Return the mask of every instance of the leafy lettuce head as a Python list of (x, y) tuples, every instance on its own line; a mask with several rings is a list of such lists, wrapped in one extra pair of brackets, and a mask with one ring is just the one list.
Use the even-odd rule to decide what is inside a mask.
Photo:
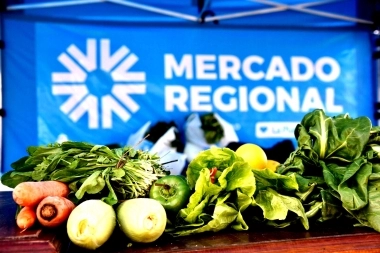
[(235, 162), (239, 161), (244, 162), (243, 158), (239, 156), (232, 150), (228, 148), (211, 147), (210, 149), (202, 151), (190, 162), (187, 169), (186, 174), (190, 188), (193, 189), (197, 180), (199, 176), (200, 171), (205, 168), (210, 169), (216, 167), (218, 171), (222, 171), (227, 168), (231, 166)]

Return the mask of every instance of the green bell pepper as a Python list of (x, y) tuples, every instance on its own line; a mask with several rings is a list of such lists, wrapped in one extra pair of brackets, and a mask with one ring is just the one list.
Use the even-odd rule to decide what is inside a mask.
[(170, 214), (178, 214), (179, 210), (185, 207), (189, 200), (191, 193), (190, 188), (187, 182), (185, 177), (178, 175), (167, 175), (157, 180), (152, 186), (149, 193), (149, 197), (156, 200), (160, 202), (166, 211)]

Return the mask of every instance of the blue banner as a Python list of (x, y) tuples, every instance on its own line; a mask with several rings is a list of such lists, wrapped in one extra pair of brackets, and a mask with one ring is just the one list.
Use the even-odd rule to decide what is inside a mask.
[(104, 26), (36, 23), (36, 49), (38, 136), (39, 143), (43, 144), (65, 139), (86, 141), (96, 143), (125, 143), (129, 135), (139, 130), (146, 122), (175, 121), (181, 131), (188, 116), (193, 113), (214, 112), (231, 125), (241, 142), (254, 142), (266, 148), (281, 140), (294, 138), (294, 127), (306, 113), (316, 108), (323, 108), (328, 115), (347, 113), (353, 117), (365, 115), (372, 119), (374, 95), (371, 76), (371, 50), (368, 33), (359, 31), (295, 30), (270, 30), (233, 29), (204, 26), (190, 27), (140, 27)]

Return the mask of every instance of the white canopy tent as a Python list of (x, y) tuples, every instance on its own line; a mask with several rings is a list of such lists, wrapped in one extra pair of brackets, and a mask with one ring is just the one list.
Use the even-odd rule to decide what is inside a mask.
[[(36, 9), (62, 7), (75, 6), (98, 3), (109, 3), (138, 9), (164, 15), (195, 22), (210, 22), (252, 16), (262, 15), (271, 13), (291, 11), (300, 12), (327, 18), (346, 21), (360, 24), (373, 25), (374, 21), (357, 17), (354, 17), (331, 12), (317, 10), (311, 8), (321, 5), (330, 4), (334, 2), (339, 2), (344, 0), (330, 0), (306, 1), (302, 3), (294, 4), (286, 3), (292, 1), (281, 1), (283, 2), (264, 0), (255, 0), (241, 1), (250, 3), (251, 1), (253, 10), (249, 10), (249, 7), (247, 3), (247, 11), (237, 12), (233, 12), (225, 14), (202, 18), (202, 14), (209, 8), (212, 9), (212, 3), (218, 3), (218, 0), (210, 1), (199, 1), (197, 6), (201, 5), (201, 12), (197, 15), (190, 15), (186, 13), (182, 13), (172, 9), (159, 6), (150, 5), (126, 0), (76, 0), (74, 1), (52, 1), (21, 4), (11, 4), (6, 7), (6, 11), (12, 11)], [(262, 8), (256, 7), (262, 5)]]

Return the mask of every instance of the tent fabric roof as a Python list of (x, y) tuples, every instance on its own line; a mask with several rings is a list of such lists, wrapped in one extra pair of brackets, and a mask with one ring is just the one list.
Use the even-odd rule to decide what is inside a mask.
[(182, 23), (186, 22), (236, 24), (241, 25), (270, 26), (335, 27), (355, 26), (359, 25), (374, 26), (374, 13), (377, 1), (355, 0), (316, 0), (312, 1), (302, 0), (185, 0), (181, 1), (173, 0), (141, 0), (137, 1), (121, 0), (16, 0), (7, 0), (6, 10), (31, 16), (61, 18), (67, 18), (77, 20), (94, 20), (136, 22), (169, 22)]

